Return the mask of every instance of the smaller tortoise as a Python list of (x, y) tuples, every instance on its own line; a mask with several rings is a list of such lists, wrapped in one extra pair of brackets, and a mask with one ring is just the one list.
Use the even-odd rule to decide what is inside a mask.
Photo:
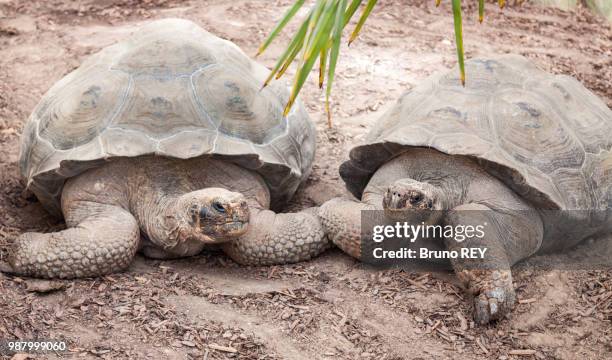
[(451, 264), (468, 291), (474, 295), (474, 317), (479, 324), (503, 317), (514, 306), (515, 296), (510, 269), (513, 264), (535, 253), (569, 248), (587, 237), (612, 233), (612, 112), (602, 101), (571, 77), (547, 75), (520, 56), (507, 55), (488, 60), (478, 59), (467, 62), (469, 82), (463, 89), (454, 71), (435, 76), (401, 97), (392, 109), (383, 116), (369, 133), (365, 144), (351, 149), (350, 159), (341, 166), (340, 173), (348, 188), (360, 201), (332, 199), (320, 208), (319, 215), (329, 238), (344, 251), (359, 259), (367, 260), (369, 246), (367, 232), (361, 233), (361, 210), (381, 210), (384, 222), (403, 220), (410, 224), (430, 224), (442, 226), (484, 226), (484, 233), (461, 242), (448, 235), (426, 240), (425, 249), (458, 250), (472, 248), (488, 249), (485, 257), (473, 259), (450, 259)]
[(287, 88), (277, 82), (260, 91), (267, 69), (252, 61), (235, 44), (213, 36), (190, 21), (168, 19), (149, 23), (127, 40), (106, 48), (89, 58), (76, 70), (58, 82), (43, 98), (26, 124), (22, 138), (20, 167), (28, 186), (50, 212), (64, 214), (67, 230), (48, 234), (26, 232), (16, 240), (3, 267), (14, 273), (45, 278), (69, 278), (101, 275), (125, 269), (139, 248), (147, 257), (170, 258), (197, 254), (208, 244), (217, 244), (236, 261), (243, 264), (272, 264), (307, 260), (327, 248), (327, 240), (316, 215), (310, 211), (277, 215), (268, 208), (277, 208), (290, 198), (310, 171), (315, 151), (315, 129), (302, 105), (298, 105), (287, 117), (283, 117), (283, 105), (288, 99)]

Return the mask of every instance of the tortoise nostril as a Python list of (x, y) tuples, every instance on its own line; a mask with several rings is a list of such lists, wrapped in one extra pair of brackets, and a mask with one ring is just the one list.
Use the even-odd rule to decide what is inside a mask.
[(410, 202), (414, 204), (421, 202), (423, 199), (423, 195), (420, 193), (415, 193), (417, 194), (413, 194), (410, 199)]
[(218, 201), (214, 201), (212, 205), (213, 209), (218, 212), (221, 213), (225, 213), (226, 211), (225, 207), (219, 202)]
[(210, 215), (209, 210), (205, 207), (201, 207), (199, 211), (199, 215), (200, 219), (205, 219)]

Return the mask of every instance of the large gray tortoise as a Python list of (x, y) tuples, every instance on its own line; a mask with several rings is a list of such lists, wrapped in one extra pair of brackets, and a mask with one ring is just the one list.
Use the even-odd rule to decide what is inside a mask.
[(496, 58), (471, 60), (467, 63), (468, 84), (462, 87), (454, 71), (434, 76), (402, 97), (378, 122), (366, 137), (366, 144), (352, 148), (350, 159), (341, 166), (340, 173), (348, 188), (360, 201), (336, 198), (322, 205), (319, 214), (330, 240), (354, 257), (364, 260), (366, 245), (360, 242), (361, 234), (361, 211), (379, 209), (385, 221), (403, 219), (412, 224), (451, 226), (451, 230), (481, 225), (482, 233), (467, 240), (444, 235), (426, 242), (431, 249), (440, 249), (461, 254), (462, 249), (487, 249), (486, 256), (450, 259), (453, 268), (468, 291), (474, 295), (475, 320), (482, 324), (504, 316), (514, 305), (515, 297), (510, 268), (515, 263), (535, 253), (568, 248), (588, 237), (612, 232), (612, 112), (602, 101), (571, 77), (550, 75), (538, 69), (523, 57), (508, 55)]
[(276, 209), (291, 197), (310, 171), (315, 151), (315, 129), (302, 105), (298, 104), (287, 117), (283, 117), (283, 106), (288, 98), (287, 88), (277, 82), (260, 91), (268, 70), (251, 60), (234, 44), (216, 37), (187, 20), (169, 19), (154, 22), (142, 27), (129, 39), (106, 48), (86, 60), (80, 67), (53, 86), (41, 101), (26, 124), (22, 139), (20, 167), (28, 187), (49, 211), (64, 215), (68, 229), (53, 233), (25, 233), (16, 240), (4, 268), (18, 274), (50, 278), (68, 278), (94, 276), (118, 271), (127, 267), (138, 250), (152, 258), (171, 258), (197, 254), (208, 244), (217, 244), (236, 261), (243, 264), (275, 264), (309, 259), (326, 248), (328, 243), (315, 213), (308, 211), (277, 215), (268, 208)]

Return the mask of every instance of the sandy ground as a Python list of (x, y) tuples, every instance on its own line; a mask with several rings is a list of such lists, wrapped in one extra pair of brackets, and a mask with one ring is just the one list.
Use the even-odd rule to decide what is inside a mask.
[[(154, 261), (138, 257), (128, 272), (100, 278), (52, 283), (56, 290), (45, 294), (35, 291), (36, 281), (0, 275), (0, 339), (61, 338), (68, 340), (70, 352), (38, 358), (179, 359), (191, 358), (296, 359), (517, 359), (603, 359), (612, 357), (612, 273), (603, 271), (516, 271), (515, 278), (519, 303), (509, 317), (489, 326), (474, 327), (468, 302), (451, 273), (413, 274), (396, 271), (376, 271), (359, 264), (335, 249), (310, 262), (287, 266), (247, 268), (237, 266), (221, 254), (213, 253), (176, 261)], [(16, 235), (26, 230), (45, 231), (61, 229), (64, 223), (47, 215), (35, 198), (25, 192), (17, 171), (19, 133), (23, 123), (44, 92), (55, 82), (80, 64), (85, 57), (133, 32), (142, 23), (154, 18), (179, 17), (191, 19), (215, 34), (235, 42), (251, 56), (288, 4), (289, 0), (187, 1), (169, 0), (0, 1), (0, 255), (6, 255), (6, 249)], [(327, 129), (321, 94), (311, 82), (302, 96), (319, 130), (318, 151), (313, 173), (287, 210), (313, 206), (345, 191), (336, 171), (351, 145), (359, 141), (369, 126), (398, 96), (432, 73), (455, 65), (455, 53), (449, 4), (437, 10), (431, 0), (381, 1), (358, 42), (343, 52), (334, 94), (334, 129)], [(528, 6), (506, 8), (503, 13), (490, 4), (485, 24), (478, 26), (473, 5), (464, 20), (467, 56), (512, 52), (527, 56), (548, 71), (573, 75), (612, 106), (612, 30), (609, 24), (586, 11), (569, 12)], [(277, 43), (260, 60), (270, 67), (282, 49)], [(282, 35), (281, 45), (289, 38)]]

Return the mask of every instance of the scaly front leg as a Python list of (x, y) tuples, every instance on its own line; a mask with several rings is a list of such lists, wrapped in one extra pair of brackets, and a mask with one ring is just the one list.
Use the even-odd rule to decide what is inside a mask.
[(445, 224), (454, 228), (471, 226), (475, 228), (480, 226), (483, 231), (482, 237), (476, 236), (460, 241), (454, 238), (446, 238), (445, 242), (448, 250), (475, 249), (486, 250), (483, 257), (463, 259), (459, 258), (450, 260), (456, 273), (469, 293), (474, 296), (474, 320), (480, 324), (485, 324), (491, 321), (500, 319), (514, 307), (516, 298), (512, 279), (511, 266), (519, 260), (531, 255), (539, 246), (543, 232), (542, 222), (535, 210), (517, 210), (495, 211), (484, 205), (471, 203), (456, 207), (446, 215)]
[(285, 213), (277, 214), (272, 211), (251, 206), (249, 226), (246, 234), (237, 239), (221, 245), (223, 250), (235, 261), (244, 265), (268, 265), (292, 263), (308, 260), (318, 255), (329, 247), (329, 243), (322, 226), (316, 215), (316, 210), (312, 208), (298, 213)]
[(355, 258), (361, 260), (363, 252), (361, 239), (362, 235), (362, 210), (376, 210), (375, 206), (361, 202), (343, 198), (334, 198), (323, 204), (319, 210), (319, 217), (327, 235), (330, 240), (343, 251)]
[(116, 206), (85, 201), (79, 201), (72, 204), (66, 215), (67, 219), (78, 217), (78, 222), (74, 223), (68, 222), (69, 229), (54, 233), (23, 233), (15, 242), (9, 252), (8, 264), (2, 265), (2, 270), (20, 275), (45, 278), (60, 278), (65, 279), (96, 276), (117, 272), (126, 269), (131, 262), (137, 250), (140, 237), (139, 227), (133, 216), (123, 208)]

